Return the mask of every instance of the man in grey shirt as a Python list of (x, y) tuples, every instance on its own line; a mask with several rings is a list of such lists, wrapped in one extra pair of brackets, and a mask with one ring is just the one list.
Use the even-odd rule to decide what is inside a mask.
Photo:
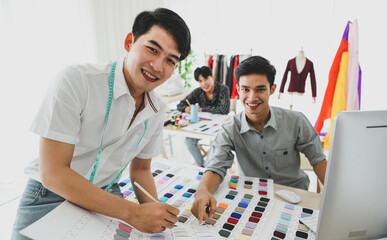
[[(281, 184), (304, 189), (308, 189), (309, 179), (305, 172), (300, 169), (300, 152), (304, 153), (309, 160), (319, 180), (324, 183), (326, 167), (327, 162), (317, 133), (302, 113), (269, 106), (269, 97), (275, 92), (276, 86), (274, 82), (276, 71), (269, 61), (259, 56), (254, 56), (242, 61), (235, 71), (235, 75), (238, 83), (237, 88), (240, 99), (244, 107), (244, 111), (234, 117), (232, 121), (223, 125), (214, 141), (213, 148), (214, 153), (210, 160), (195, 196), (192, 212), (198, 219), (199, 223), (213, 216), (216, 210), (216, 201), (213, 195), (217, 190), (227, 171), (232, 165), (234, 157), (233, 151), (235, 151), (242, 174), (247, 176), (273, 179), (275, 183)], [(205, 208), (209, 207), (210, 211), (206, 212)]]

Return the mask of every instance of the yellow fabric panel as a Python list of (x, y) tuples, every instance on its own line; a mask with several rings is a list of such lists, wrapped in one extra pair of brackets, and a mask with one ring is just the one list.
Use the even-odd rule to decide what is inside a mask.
[(346, 111), (346, 95), (347, 77), (348, 63), (349, 59), (349, 55), (348, 51), (344, 51), (346, 52), (343, 52), (342, 57), (340, 64), (340, 68), (337, 80), (332, 103), (331, 118), (331, 124), (329, 132), (325, 137), (324, 140), (324, 148), (325, 150), (329, 150), (332, 131), (333, 129), (334, 118), (337, 113), (342, 111)]

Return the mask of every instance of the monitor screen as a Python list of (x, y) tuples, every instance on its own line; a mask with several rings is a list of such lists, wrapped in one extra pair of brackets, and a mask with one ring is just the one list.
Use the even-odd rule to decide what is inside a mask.
[(387, 111), (348, 111), (337, 114), (334, 121), (331, 146), (329, 154), (327, 171), (321, 206), (317, 232), (317, 239), (373, 239), (387, 237)]

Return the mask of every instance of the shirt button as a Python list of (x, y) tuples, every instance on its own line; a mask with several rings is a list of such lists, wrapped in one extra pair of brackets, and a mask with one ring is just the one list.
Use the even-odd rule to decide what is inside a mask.
[(263, 135), (261, 135), (261, 139), (263, 139)]
[(268, 178), (271, 178), (271, 175), (269, 175)]
[(268, 170), (268, 167), (265, 167), (266, 170)]
[(263, 155), (267, 154), (265, 153), (267, 152), (263, 152)]

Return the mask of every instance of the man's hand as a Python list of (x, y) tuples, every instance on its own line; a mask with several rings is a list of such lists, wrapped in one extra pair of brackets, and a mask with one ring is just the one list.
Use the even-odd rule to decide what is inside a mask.
[(185, 108), (185, 112), (189, 114), (190, 114), (191, 107), (189, 106), (188, 106)]
[(208, 218), (212, 218), (214, 214), (216, 211), (217, 202), (213, 195), (208, 191), (203, 189), (201, 191), (197, 191), (195, 194), (195, 200), (193, 204), (191, 211), (198, 220), (201, 225), (202, 221), (206, 221)]
[(209, 218), (213, 217), (213, 216), (216, 211), (217, 202), (213, 195), (217, 190), (221, 182), (221, 176), (214, 172), (210, 171), (206, 171), (203, 176), (198, 187), (198, 189), (195, 195), (195, 200), (192, 207), (191, 211), (198, 220), (200, 225), (204, 219), (205, 222)]
[(129, 213), (131, 214), (130, 218), (132, 221), (129, 220), (136, 229), (142, 232), (147, 233), (158, 233), (163, 231), (167, 228), (171, 229), (178, 220), (177, 216), (179, 213), (179, 209), (165, 203), (159, 202), (148, 202), (150, 203), (145, 203), (138, 205), (135, 212)]

